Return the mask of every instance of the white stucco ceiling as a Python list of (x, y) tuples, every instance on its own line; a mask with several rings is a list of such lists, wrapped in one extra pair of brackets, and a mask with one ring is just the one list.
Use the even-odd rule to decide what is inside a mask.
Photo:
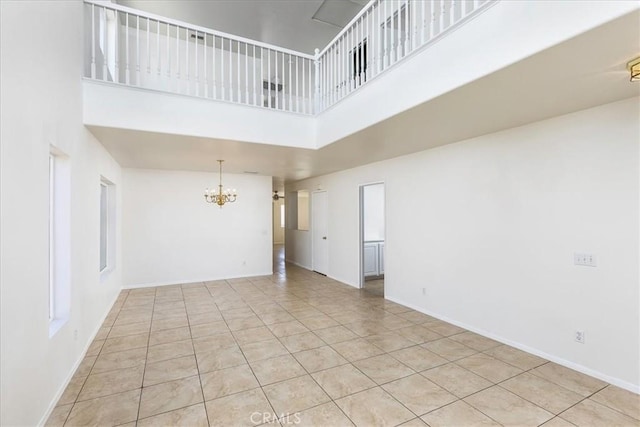
[(313, 54), (315, 48), (323, 49), (342, 28), (312, 18), (322, 5), (321, 18), (335, 23), (347, 23), (361, 10), (368, 0), (207, 0), (117, 0), (119, 4), (185, 22), (290, 49), (309, 54)]
[(625, 67), (626, 62), (640, 53), (639, 21), (640, 12), (634, 12), (606, 24), (393, 117), (318, 150), (313, 150), (229, 141), (97, 127), (89, 128), (123, 167), (207, 171), (214, 171), (216, 167), (209, 159), (220, 157), (226, 159), (225, 171), (238, 173), (255, 171), (262, 175), (273, 175), (278, 189), (282, 180), (294, 181), (395, 157), (467, 139), (611, 102), (640, 96), (640, 83), (629, 83), (629, 75)]

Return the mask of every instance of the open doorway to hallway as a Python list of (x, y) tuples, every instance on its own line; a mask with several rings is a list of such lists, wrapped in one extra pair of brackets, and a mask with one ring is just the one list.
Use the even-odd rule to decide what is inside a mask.
[(373, 183), (360, 186), (360, 243), (361, 263), (360, 267), (361, 277), (360, 286), (364, 291), (377, 295), (384, 296), (384, 259), (385, 237), (385, 190), (384, 183)]

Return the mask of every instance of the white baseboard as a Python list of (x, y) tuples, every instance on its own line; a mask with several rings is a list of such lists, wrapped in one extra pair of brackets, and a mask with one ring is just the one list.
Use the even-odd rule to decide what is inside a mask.
[(144, 283), (130, 284), (123, 286), (123, 289), (128, 289), (145, 288), (152, 287), (167, 286), (181, 284), (192, 284), (213, 281), (233, 279), (242, 278), (247, 278), (263, 276), (271, 276), (274, 272), (271, 270), (267, 272), (257, 273), (246, 275), (239, 275), (223, 277), (211, 277), (195, 279), (176, 280), (155, 282)]
[(593, 377), (640, 395), (640, 386), (603, 373), (573, 362), (514, 341), (461, 322), (455, 320), (439, 314), (393, 297), (385, 295), (385, 298), (391, 301), (410, 308), (438, 319), (452, 324), (518, 349), (537, 356), (582, 373)]
[(89, 348), (95, 339), (105, 320), (115, 303), (122, 290), (118, 290), (112, 302), (108, 306), (107, 310), (100, 320), (97, 326), (80, 355), (80, 356), (73, 366), (70, 372), (60, 388), (56, 393), (44, 415), (38, 423), (38, 426), (43, 426), (46, 422), (55, 408), (58, 402), (83, 360)]
[(310, 266), (304, 265), (292, 260), (288, 259), (285, 258), (285, 261), (292, 264), (310, 271), (312, 271), (312, 269)]
[(354, 284), (351, 282), (345, 279), (327, 275), (327, 277), (340, 282), (344, 284), (348, 285), (357, 289), (359, 289), (359, 285), (358, 284)]

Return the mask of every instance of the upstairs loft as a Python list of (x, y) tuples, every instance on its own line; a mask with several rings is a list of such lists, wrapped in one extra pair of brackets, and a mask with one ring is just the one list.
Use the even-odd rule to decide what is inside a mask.
[[(602, 70), (621, 69), (637, 47), (632, 40), (639, 7), (632, 2), (510, 2), (486, 0), (372, 0), (327, 46), (311, 55), (231, 35), (114, 4), (87, 0), (85, 6), (84, 122), (118, 160), (131, 167), (120, 153), (130, 149), (126, 142), (160, 136), (173, 140), (166, 144), (199, 143), (199, 139), (214, 141), (226, 152), (250, 149), (258, 156), (261, 149), (283, 149), (297, 161), (303, 156), (310, 163), (339, 152), (333, 170), (422, 150), (635, 95), (625, 80), (601, 79)], [(152, 162), (137, 167), (160, 167)], [(588, 47), (590, 55), (578, 55)], [(307, 174), (289, 178), (303, 179)]]
[(87, 37), (85, 77), (93, 80), (202, 98), (307, 115), (318, 115), (392, 66), (461, 25), (492, 5), (497, 0), (372, 0), (327, 46), (311, 55), (212, 30), (111, 3), (86, 0)]

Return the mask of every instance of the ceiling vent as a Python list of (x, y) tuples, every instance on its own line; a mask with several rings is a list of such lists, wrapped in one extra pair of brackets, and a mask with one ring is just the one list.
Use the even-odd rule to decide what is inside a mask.
[(363, 6), (362, 2), (357, 0), (345, 0), (341, 1), (329, 0), (324, 0), (311, 19), (313, 20), (334, 26), (339, 28), (343, 28), (356, 16)]

